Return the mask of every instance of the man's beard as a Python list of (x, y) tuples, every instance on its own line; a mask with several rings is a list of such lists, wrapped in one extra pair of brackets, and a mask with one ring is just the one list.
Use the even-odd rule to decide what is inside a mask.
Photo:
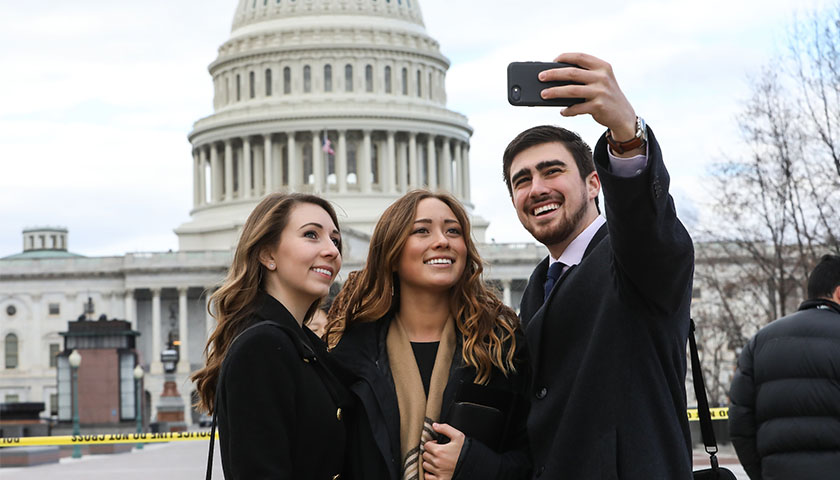
[[(582, 196), (580, 205), (575, 211), (571, 212), (571, 217), (566, 217), (560, 218), (556, 223), (540, 228), (529, 224), (526, 228), (536, 240), (546, 246), (558, 244), (565, 241), (576, 232), (587, 211), (587, 201), (585, 193)], [(566, 206), (564, 196), (561, 209)]]

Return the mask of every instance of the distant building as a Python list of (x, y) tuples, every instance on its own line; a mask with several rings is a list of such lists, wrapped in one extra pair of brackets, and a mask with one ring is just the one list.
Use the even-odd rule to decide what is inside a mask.
[[(425, 30), (418, 0), (384, 1), (308, 0), (279, 2), (240, 0), (235, 12), (231, 36), (209, 67), (214, 85), (214, 113), (197, 121), (188, 137), (193, 147), (194, 202), (190, 220), (176, 228), (180, 252), (134, 253), (112, 257), (86, 257), (69, 252), (68, 230), (50, 227), (25, 229), (22, 252), (0, 260), (0, 402), (45, 402), (51, 415), (58, 415), (56, 355), (62, 348), (61, 331), (84, 311), (89, 297), (94, 307), (91, 316), (124, 319), (141, 335), (135, 339), (140, 363), (148, 373), (143, 380), (154, 411), (164, 383), (160, 352), (177, 339), (181, 360), (177, 368), (178, 387), (188, 406), (193, 389), (187, 375), (203, 364), (202, 350), (215, 321), (207, 313), (207, 297), (224, 277), (236, 239), (249, 212), (264, 194), (275, 191), (301, 191), (321, 194), (339, 206), (345, 247), (343, 273), (362, 268), (372, 227), (385, 207), (405, 192), (418, 187), (447, 190), (457, 196), (471, 211), (469, 141), (472, 131), (463, 115), (446, 109), (445, 74), (450, 64)], [(489, 264), (487, 274), (508, 305), (517, 306), (532, 268), (547, 252), (539, 245), (481, 243), (480, 251)], [(473, 213), (475, 239), (483, 243), (487, 222)], [(187, 414), (188, 423), (198, 419)]]

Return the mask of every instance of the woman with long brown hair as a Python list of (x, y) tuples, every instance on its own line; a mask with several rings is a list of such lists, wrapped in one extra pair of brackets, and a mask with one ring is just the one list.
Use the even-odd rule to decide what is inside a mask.
[(460, 203), (448, 194), (417, 190), (402, 196), (383, 213), (372, 235), (365, 268), (353, 273), (331, 308), (327, 336), (336, 364), (344, 368), (348, 385), (360, 404), (352, 442), (355, 472), (360, 478), (439, 480), (454, 478), (475, 479), (529, 478), (530, 466), (526, 426), (528, 408), (527, 389), (530, 371), (527, 352), (516, 315), (495, 296), (482, 280), (483, 263), (471, 238), (469, 218)]
[(311, 194), (270, 194), (257, 205), (246, 221), (226, 281), (211, 297), (212, 314), (218, 322), (206, 346), (207, 366), (191, 375), (199, 395), (198, 408), (213, 413), (218, 422), (221, 456), (225, 479), (268, 478), (276, 479), (333, 478), (344, 471), (346, 433), (341, 409), (348, 395), (341, 384), (324, 365), (326, 345), (303, 325), (314, 313), (341, 267), (341, 238), (335, 212), (327, 201)]

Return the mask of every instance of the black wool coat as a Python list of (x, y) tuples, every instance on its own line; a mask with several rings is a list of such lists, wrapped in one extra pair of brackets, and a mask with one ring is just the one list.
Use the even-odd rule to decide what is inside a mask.
[(762, 328), (747, 344), (742, 351), (730, 390), (729, 431), (738, 456), (745, 470), (752, 480), (777, 480), (786, 479), (811, 480), (840, 477), (840, 304), (825, 300), (803, 302), (798, 312), (779, 319)]
[[(392, 317), (386, 316), (378, 321), (353, 325), (344, 334), (338, 345), (331, 352), (336, 364), (340, 366), (343, 378), (356, 398), (357, 409), (350, 437), (351, 472), (355, 478), (377, 480), (400, 480), (401, 453), (400, 448), (400, 417), (394, 381), (390, 368), (386, 346), (386, 336)], [(506, 417), (501, 455), (468, 435), (462, 448), (453, 479), (511, 480), (529, 478), (531, 469), (526, 423), (528, 410), (527, 391), (530, 371), (526, 341), (518, 331), (515, 361), (517, 372), (506, 377), (500, 372), (494, 369), (488, 386), (513, 392), (516, 400)], [(441, 419), (446, 419), (461, 383), (472, 383), (476, 375), (476, 370), (464, 364), (461, 354), (461, 337), (458, 331), (455, 351), (442, 401)]]
[(598, 142), (594, 151), (595, 164), (603, 187), (607, 224), (602, 226), (590, 243), (580, 264), (567, 270), (556, 283), (547, 301), (543, 303), (548, 257), (535, 268), (522, 299), (520, 312), (529, 346), (534, 374), (531, 411), (528, 423), (536, 477), (543, 479), (669, 479), (691, 479), (691, 451), (685, 399), (686, 350), (694, 259), (692, 241), (677, 217), (672, 199), (668, 193), (669, 177), (653, 132), (648, 130), (648, 164), (638, 175), (627, 178), (611, 174), (604, 136)]
[(267, 294), (261, 292), (251, 325), (267, 320), (271, 322), (245, 330), (232, 344), (223, 362), (217, 409), (222, 465), (226, 479), (316, 479), (332, 480), (338, 473), (343, 478), (348, 478), (344, 473), (346, 448), (345, 401), (350, 397), (340, 382), (327, 369), (324, 362), (326, 352), (323, 343), (306, 327), (301, 327), (282, 304)]

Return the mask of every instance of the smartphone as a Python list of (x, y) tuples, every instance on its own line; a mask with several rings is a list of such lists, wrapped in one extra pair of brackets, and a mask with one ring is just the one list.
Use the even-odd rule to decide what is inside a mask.
[(513, 62), (508, 65), (507, 76), (508, 100), (511, 105), (518, 106), (569, 106), (584, 102), (585, 98), (566, 98), (544, 99), (539, 95), (543, 89), (555, 86), (574, 85), (583, 85), (579, 82), (561, 81), (543, 82), (538, 79), (538, 73), (550, 69), (571, 67), (582, 68), (576, 65), (565, 63), (537, 62)]

